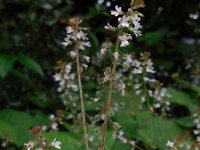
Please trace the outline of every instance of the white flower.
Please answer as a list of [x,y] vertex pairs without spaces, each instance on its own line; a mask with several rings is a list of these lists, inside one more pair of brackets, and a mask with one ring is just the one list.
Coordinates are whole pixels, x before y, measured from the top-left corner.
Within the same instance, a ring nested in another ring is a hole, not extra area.
[[72,51],[70,53],[70,57],[73,58],[77,57],[76,56],[76,52]]
[[160,108],[161,106],[161,104],[160,103],[156,103],[155,105],[154,103],[154,108]]
[[151,59],[148,59],[146,62],[146,72],[152,73],[156,73],[155,72],[153,65],[153,61],[152,63]]
[[168,141],[166,145],[167,146],[173,148],[174,146],[174,142]]
[[82,41],[83,42],[79,42],[79,49],[84,50],[85,50],[85,47],[91,47],[91,46],[90,42],[86,42]]
[[120,6],[119,8],[117,4],[115,7],[116,11],[114,10],[109,11],[111,12],[111,15],[113,15],[117,17],[119,15],[123,13],[122,10],[122,8]]
[[105,52],[108,50],[106,48],[102,48],[100,51],[101,55],[105,55]]
[[29,142],[24,144],[27,148],[27,150],[31,150],[34,146],[34,145],[33,141],[27,141]]
[[129,24],[130,18],[130,16],[126,16],[124,15],[123,17],[118,19],[119,23],[120,21],[119,27],[129,27],[130,23]]
[[71,26],[67,26],[69,27],[66,27],[66,31],[68,34],[74,32],[74,30]]
[[108,22],[107,25],[106,25],[103,27],[107,30],[113,30],[113,26],[111,26]]
[[70,63],[66,65],[65,68],[65,73],[68,74],[69,74],[72,68],[72,65]]
[[98,102],[99,100],[99,98],[98,97],[94,98],[89,98],[95,102]]
[[99,0],[96,2],[100,5],[104,3],[104,0]]
[[114,52],[113,55],[116,60],[118,60],[119,54],[118,52]]
[[200,133],[200,130],[193,130],[194,134],[196,135]]
[[125,84],[124,83],[120,83],[118,86],[118,89],[122,92],[122,96],[126,95],[125,94]]
[[52,130],[57,131],[58,129],[58,123],[54,122],[51,126]]
[[51,121],[55,119],[55,115],[53,114],[51,114],[50,113],[49,118]]
[[60,81],[62,78],[60,73],[56,73],[53,77],[55,81]]
[[133,18],[131,18],[133,22],[134,26],[133,31],[135,33],[136,37],[141,36],[142,35],[140,30],[142,27],[139,21],[141,20],[141,19],[137,13],[136,13]]
[[88,64],[90,61],[90,57],[87,56],[83,56],[83,57],[86,61]]
[[143,69],[142,65],[141,67],[141,62],[135,59],[135,60],[132,61],[132,66],[134,67],[132,73],[137,74],[141,74]]
[[57,148],[57,149],[61,149],[60,144],[61,146],[61,142],[60,141],[56,141],[56,140],[55,138],[51,144],[51,146]]
[[81,29],[77,34],[77,38],[80,39],[84,40],[88,40],[87,35],[88,34],[84,33]]
[[119,38],[121,42],[120,47],[126,47],[128,44],[129,46],[129,44],[128,40],[132,39],[131,35],[127,33],[125,34],[124,34],[120,36],[119,37]]

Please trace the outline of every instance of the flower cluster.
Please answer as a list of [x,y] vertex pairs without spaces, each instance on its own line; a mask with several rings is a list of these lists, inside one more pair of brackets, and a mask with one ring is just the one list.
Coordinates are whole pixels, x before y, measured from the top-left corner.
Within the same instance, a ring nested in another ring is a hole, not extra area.
[[[163,115],[166,115],[166,111],[170,111],[170,101],[169,103],[168,99],[170,96],[167,91],[166,88],[164,88],[162,83],[161,83],[157,80],[153,78],[153,74],[156,72],[154,68],[154,64],[150,58],[150,53],[148,52],[144,52],[140,54],[140,58],[138,59],[134,56],[130,55],[126,55],[123,57],[123,61],[121,63],[123,68],[122,72],[128,72],[129,74],[128,78],[127,79],[129,82],[128,86],[133,86],[133,88],[136,94],[137,95],[141,97],[141,102],[143,102],[143,103],[147,101],[148,97],[154,98],[153,107],[150,108],[152,109],[161,109]],[[134,81],[132,85],[132,82],[129,81]]]
[[24,144],[27,149],[27,150],[36,149],[40,150],[45,149],[50,149],[52,148],[61,149],[61,142],[56,140],[55,138],[52,142],[48,143],[46,138],[43,136],[41,130],[42,132],[42,128],[39,126],[35,126],[31,129],[30,133],[34,135],[35,137],[35,139],[34,140],[30,140],[26,143]]
[[[88,40],[87,34],[85,32],[84,34],[84,29],[86,28],[79,28],[79,30],[77,34],[77,38],[76,35],[75,30],[75,26],[67,26],[66,29],[66,38],[64,38],[64,42],[62,42],[62,45],[66,46],[64,47],[72,45],[74,42],[75,44],[76,39],[79,39],[79,49],[84,50],[85,50],[86,47],[91,47],[91,45],[89,41]],[[71,52],[73,58],[74,55],[76,54],[72,52],[74,51]],[[80,21],[79,23],[81,23]]]

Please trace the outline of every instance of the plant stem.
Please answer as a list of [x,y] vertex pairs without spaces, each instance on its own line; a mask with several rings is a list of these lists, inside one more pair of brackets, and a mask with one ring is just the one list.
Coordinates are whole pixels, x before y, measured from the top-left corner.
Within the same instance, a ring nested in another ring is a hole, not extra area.
[[[111,79],[109,85],[108,92],[108,96],[105,107],[105,117],[103,125],[103,131],[101,139],[100,150],[104,150],[105,146],[105,139],[107,130],[107,126],[110,114],[110,106],[112,98],[112,93],[113,85],[115,81],[115,75],[116,71],[117,61],[118,60],[114,59],[111,73]],[[119,44],[120,40],[119,42],[119,36],[121,35],[122,29],[119,29],[116,42],[115,47],[115,52],[118,52]]]
[[84,138],[85,146],[86,150],[88,150],[89,149],[88,144],[87,132],[86,121],[85,112],[84,101],[82,88],[81,77],[80,65],[79,58],[79,41],[77,37],[78,31],[78,25],[76,25],[75,28],[76,41],[75,41],[76,57],[77,72],[78,80],[79,89],[79,93],[81,104],[81,109],[82,121],[84,133]]

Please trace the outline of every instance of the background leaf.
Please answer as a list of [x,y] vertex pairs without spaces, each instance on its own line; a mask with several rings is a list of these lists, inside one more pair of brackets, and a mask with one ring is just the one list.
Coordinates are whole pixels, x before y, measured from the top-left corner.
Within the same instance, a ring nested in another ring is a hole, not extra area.
[[4,78],[12,68],[15,61],[16,60],[15,57],[11,56],[12,55],[0,54],[0,77]]
[[27,67],[33,71],[37,73],[42,76],[44,76],[44,73],[40,65],[33,59],[29,57],[24,55],[22,55],[18,56],[18,58],[19,62]]

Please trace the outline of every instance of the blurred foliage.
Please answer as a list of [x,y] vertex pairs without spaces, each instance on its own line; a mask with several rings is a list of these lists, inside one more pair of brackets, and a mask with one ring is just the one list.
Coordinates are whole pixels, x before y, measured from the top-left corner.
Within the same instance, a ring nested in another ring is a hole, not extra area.
[[[60,43],[63,39],[65,35],[65,21],[72,16],[79,15],[84,18],[83,24],[90,27],[89,37],[92,41],[92,48],[88,51],[88,55],[94,56],[99,49],[101,42],[105,40],[104,37],[109,37],[112,42],[115,36],[103,29],[104,25],[108,22],[114,22],[109,14],[109,10],[114,8],[115,4],[124,7],[128,7],[130,1],[114,1],[110,8],[96,4],[96,1],[76,0],[0,0],[0,107],[0,140],[10,139],[11,144],[9,149],[20,149],[26,141],[30,138],[29,129],[35,125],[49,124],[48,115],[53,112],[58,108],[63,108],[62,104],[56,91],[56,84],[53,80],[52,76],[55,72],[54,67],[57,61],[66,57],[64,49]],[[196,14],[200,15],[200,2],[197,0],[189,1],[191,0],[182,1],[173,0],[163,1],[157,0],[145,2],[146,7],[142,10],[144,15],[143,23],[143,36],[133,40],[133,45],[123,51],[136,52],[140,52],[144,50],[150,51],[157,70],[157,78],[164,82],[164,86],[169,86],[168,90],[171,96],[170,100],[173,104],[170,120],[166,118],[162,119],[154,116],[148,111],[138,113],[137,103],[140,103],[130,91],[125,98],[125,108],[117,113],[114,119],[121,124],[127,137],[143,141],[146,145],[140,144],[144,147],[152,147],[157,146],[163,149],[167,140],[173,140],[177,134],[184,135],[185,129],[191,129],[194,127],[192,114],[196,112],[199,103],[200,93],[200,40],[199,36],[200,32],[200,16],[196,19],[192,18],[192,14]],[[81,139],[74,136],[72,129],[71,122],[69,122],[70,126],[63,127],[62,131],[45,133],[45,135],[51,139],[55,137],[63,142],[63,149],[76,150]],[[107,145],[109,150],[125,150],[130,149],[128,146],[116,141],[110,140]],[[95,83],[84,84],[84,88],[89,88],[92,95],[95,88]],[[105,66],[94,68],[88,70],[88,75],[93,75]],[[85,110],[92,112],[96,105],[104,105],[100,103],[92,105]],[[111,131],[107,134],[111,139]],[[156,128],[152,123],[152,120],[156,124]]]

